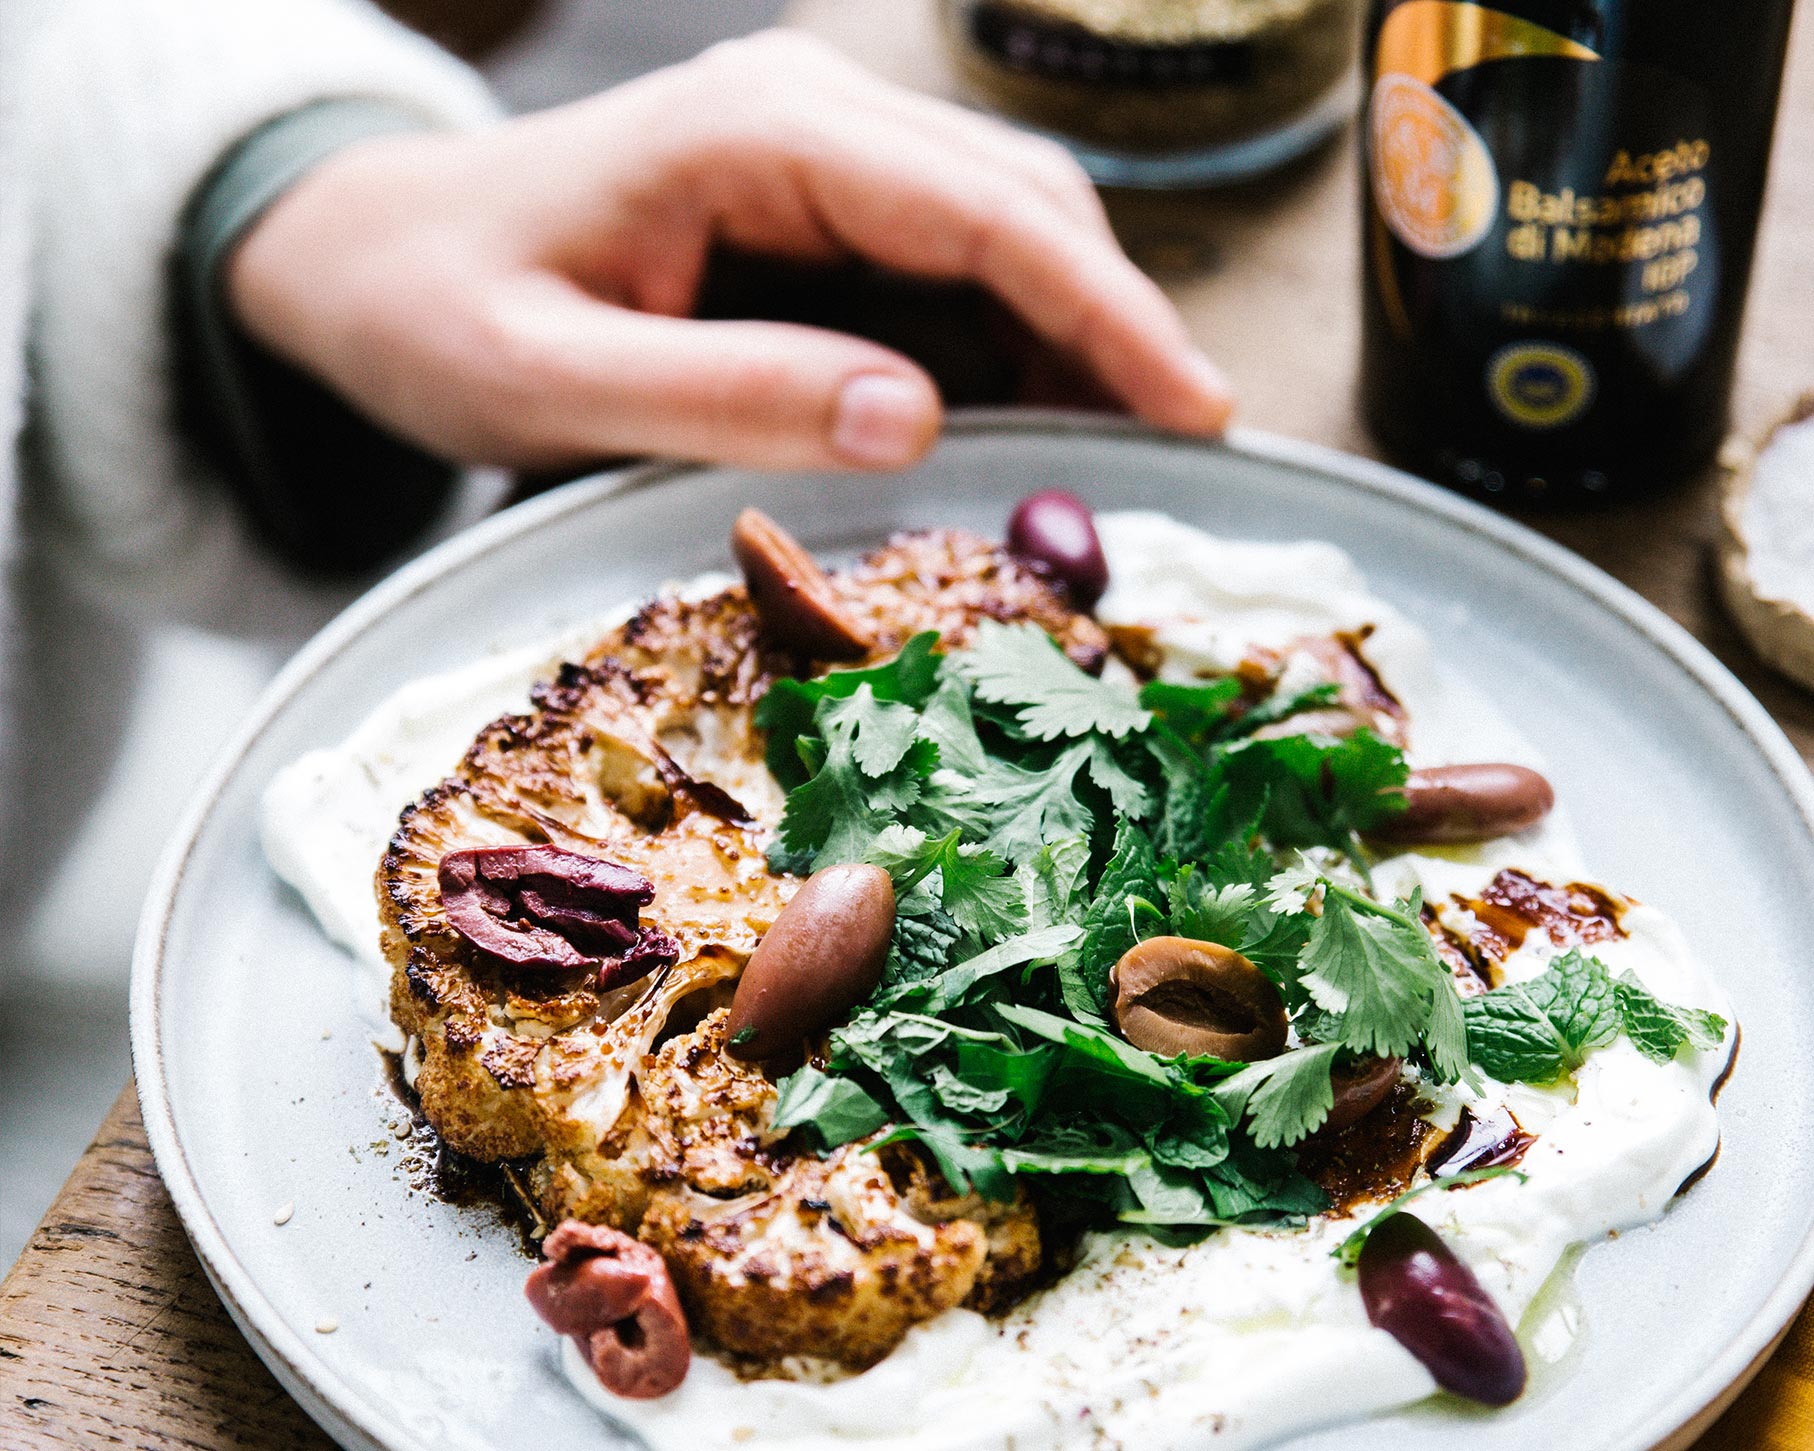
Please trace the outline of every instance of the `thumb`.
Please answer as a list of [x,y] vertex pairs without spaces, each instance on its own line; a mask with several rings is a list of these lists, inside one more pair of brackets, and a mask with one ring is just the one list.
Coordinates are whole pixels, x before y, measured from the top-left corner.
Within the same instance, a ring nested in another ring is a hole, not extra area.
[[910,464],[929,448],[939,429],[942,407],[932,379],[906,357],[862,339],[811,327],[767,322],[708,322],[641,313],[596,301],[578,292],[551,299],[545,296],[512,319],[526,356],[539,359],[532,388],[505,386],[515,416],[504,425],[523,455],[551,462],[618,453],[653,453],[766,468],[892,469]]

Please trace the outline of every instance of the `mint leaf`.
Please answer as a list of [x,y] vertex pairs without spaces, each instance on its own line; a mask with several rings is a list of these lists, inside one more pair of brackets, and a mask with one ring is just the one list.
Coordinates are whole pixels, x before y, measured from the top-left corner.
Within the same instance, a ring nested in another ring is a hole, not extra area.
[[1107,1076],[1170,1090],[1175,1081],[1156,1057],[1099,1028],[1079,1023],[1023,1005],[1003,1003],[996,1005],[995,1012],[1008,1022],[1036,1036],[1065,1046]]
[[999,941],[996,945],[949,968],[928,985],[921,1010],[933,1013],[942,1012],[963,1001],[978,987],[997,975],[1033,963],[1053,960],[1082,935],[1082,928],[1072,924],[1059,924],[1041,928]]
[[1229,789],[1229,810],[1237,817],[1258,816],[1261,830],[1276,847],[1325,846],[1347,850],[1355,836],[1373,830],[1403,808],[1403,796],[1392,789],[1402,786],[1410,773],[1401,750],[1364,729],[1338,741],[1301,735],[1242,741],[1224,750],[1215,764],[1216,780]]
[[1622,1025],[1612,983],[1602,963],[1574,949],[1553,959],[1542,974],[1524,983],[1508,984],[1464,1003],[1464,1015],[1470,1057],[1486,1074],[1502,1082],[1550,1083],[1580,1068],[1589,1051],[1612,1041]]
[[963,935],[961,927],[941,908],[935,907],[925,915],[897,915],[880,991],[885,992],[896,987],[938,975],[947,968],[953,950]]
[[807,1065],[781,1082],[771,1125],[778,1133],[797,1128],[809,1130],[827,1151],[875,1132],[889,1121],[885,1109],[851,1079],[829,1076]]
[[1339,686],[1325,681],[1290,695],[1276,693],[1235,718],[1225,732],[1230,736],[1249,736],[1262,729],[1285,721],[1299,714],[1320,709],[1336,702],[1339,695]]
[[1110,994],[1108,974],[1120,957],[1135,944],[1129,912],[1130,899],[1138,897],[1149,899],[1158,896],[1158,866],[1149,836],[1135,823],[1123,820],[1117,832],[1114,852],[1097,883],[1096,894],[1084,916],[1085,935],[1077,956],[1061,967],[1061,986],[1065,1006],[1082,1021],[1106,1022]]
[[933,1091],[946,1107],[960,1113],[986,1116],[998,1114],[1008,1103],[1012,1095],[1007,1087],[986,1087],[976,1084],[944,1065],[935,1065],[930,1077]]
[[1685,1046],[1704,1051],[1717,1047],[1723,1042],[1727,1025],[1720,1015],[1704,1010],[1674,1006],[1657,1000],[1629,970],[1612,983],[1614,1000],[1624,1030],[1641,1053],[1659,1063],[1669,1063]]
[[1013,707],[1020,726],[1035,740],[1081,736],[1093,732],[1119,737],[1144,728],[1150,718],[1131,690],[1089,676],[1067,658],[1047,633],[1033,624],[1004,625],[985,619],[979,623],[972,646],[950,657],[953,666],[972,682],[977,699]]

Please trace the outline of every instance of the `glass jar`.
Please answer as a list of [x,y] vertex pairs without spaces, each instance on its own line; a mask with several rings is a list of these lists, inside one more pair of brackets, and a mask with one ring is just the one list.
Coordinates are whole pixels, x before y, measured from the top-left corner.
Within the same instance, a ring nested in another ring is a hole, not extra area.
[[1362,0],[942,0],[945,38],[972,98],[1067,143],[1098,183],[1135,186],[1195,186],[1242,179],[1279,166],[1312,148],[1353,115],[1357,93],[1354,77]]

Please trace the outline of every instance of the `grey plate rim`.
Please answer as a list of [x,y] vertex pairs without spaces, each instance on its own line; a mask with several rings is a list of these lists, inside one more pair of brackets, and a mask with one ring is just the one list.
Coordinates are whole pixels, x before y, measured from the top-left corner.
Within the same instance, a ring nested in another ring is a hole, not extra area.
[[[161,990],[167,969],[166,934],[194,847],[223,790],[248,751],[298,691],[328,660],[418,592],[504,541],[617,495],[713,467],[694,463],[654,462],[581,480],[492,517],[422,555],[373,587],[320,631],[276,676],[199,788],[160,858],[138,925],[130,979],[130,1041],[142,1118],[157,1167],[199,1261],[235,1323],[287,1391],[339,1442],[358,1451],[419,1451],[365,1414],[361,1399],[316,1361],[303,1338],[289,1329],[234,1252],[210,1211],[180,1141],[163,1060]],[[947,435],[1091,435],[1160,441],[1172,446],[1234,453],[1324,475],[1334,481],[1423,511],[1512,553],[1634,629],[1719,705],[1759,751],[1814,840],[1814,777],[1783,731],[1745,687],[1688,631],[1629,587],[1528,527],[1395,468],[1328,447],[1246,428],[1234,428],[1223,442],[1192,442],[1123,419],[1062,411],[1013,409],[961,411],[947,422]],[[1681,1386],[1632,1431],[1631,1451],[1684,1445],[1683,1432],[1701,1429],[1758,1370],[1814,1286],[1814,1235],[1805,1236],[1781,1281],[1745,1326],[1696,1378]]]

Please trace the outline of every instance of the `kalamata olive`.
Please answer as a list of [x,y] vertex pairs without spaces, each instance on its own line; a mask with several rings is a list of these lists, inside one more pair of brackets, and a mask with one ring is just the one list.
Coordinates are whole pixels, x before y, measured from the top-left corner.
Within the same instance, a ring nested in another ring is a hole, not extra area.
[[1089,508],[1069,492],[1053,489],[1035,493],[1020,501],[1008,524],[1007,544],[1011,553],[1044,564],[1053,576],[1066,585],[1075,603],[1085,611],[1093,607],[1109,586],[1109,573],[1106,558]]
[[1527,1372],[1524,1356],[1509,1323],[1476,1277],[1422,1220],[1402,1211],[1383,1220],[1369,1235],[1358,1259],[1359,1288],[1371,1324],[1388,1332],[1425,1366],[1443,1389],[1488,1405],[1502,1406],[1516,1399],[1526,1386]]
[[524,1292],[540,1317],[558,1333],[575,1339],[602,1385],[619,1396],[642,1399],[662,1396],[682,1384],[690,1365],[690,1345],[684,1315],[661,1254],[618,1230],[568,1219],[543,1240],[543,1261],[530,1273]]
[[1332,1075],[1334,1102],[1321,1128],[1326,1131],[1338,1132],[1353,1125],[1383,1103],[1401,1078],[1402,1062],[1397,1058],[1368,1057],[1335,1069]]
[[872,865],[835,865],[814,873],[782,910],[750,958],[737,985],[727,1025],[729,1051],[749,1061],[778,1064],[797,1058],[803,1040],[842,1020],[878,984],[884,967],[895,919],[895,898],[890,874]]
[[1185,1053],[1248,1062],[1274,1057],[1285,1049],[1287,1014],[1278,989],[1248,959],[1224,946],[1181,937],[1161,935],[1137,944],[1121,957],[1112,974],[1117,993],[1113,1014],[1124,1037],[1135,1046],[1167,1057]]
[[765,632],[781,645],[817,660],[858,659],[875,646],[874,634],[853,619],[810,554],[771,518],[751,507],[742,511],[735,522],[731,539],[732,549]]
[[1529,768],[1506,763],[1471,763],[1413,770],[1404,788],[1405,809],[1391,816],[1377,834],[1404,843],[1456,844],[1478,842],[1528,829],[1544,819],[1554,806],[1554,792],[1546,777]]
[[621,961],[646,944],[638,928],[640,909],[652,901],[654,890],[649,879],[621,865],[549,845],[461,849],[446,853],[438,864],[437,879],[448,924],[465,940],[486,953],[520,967],[566,969],[593,967]]

